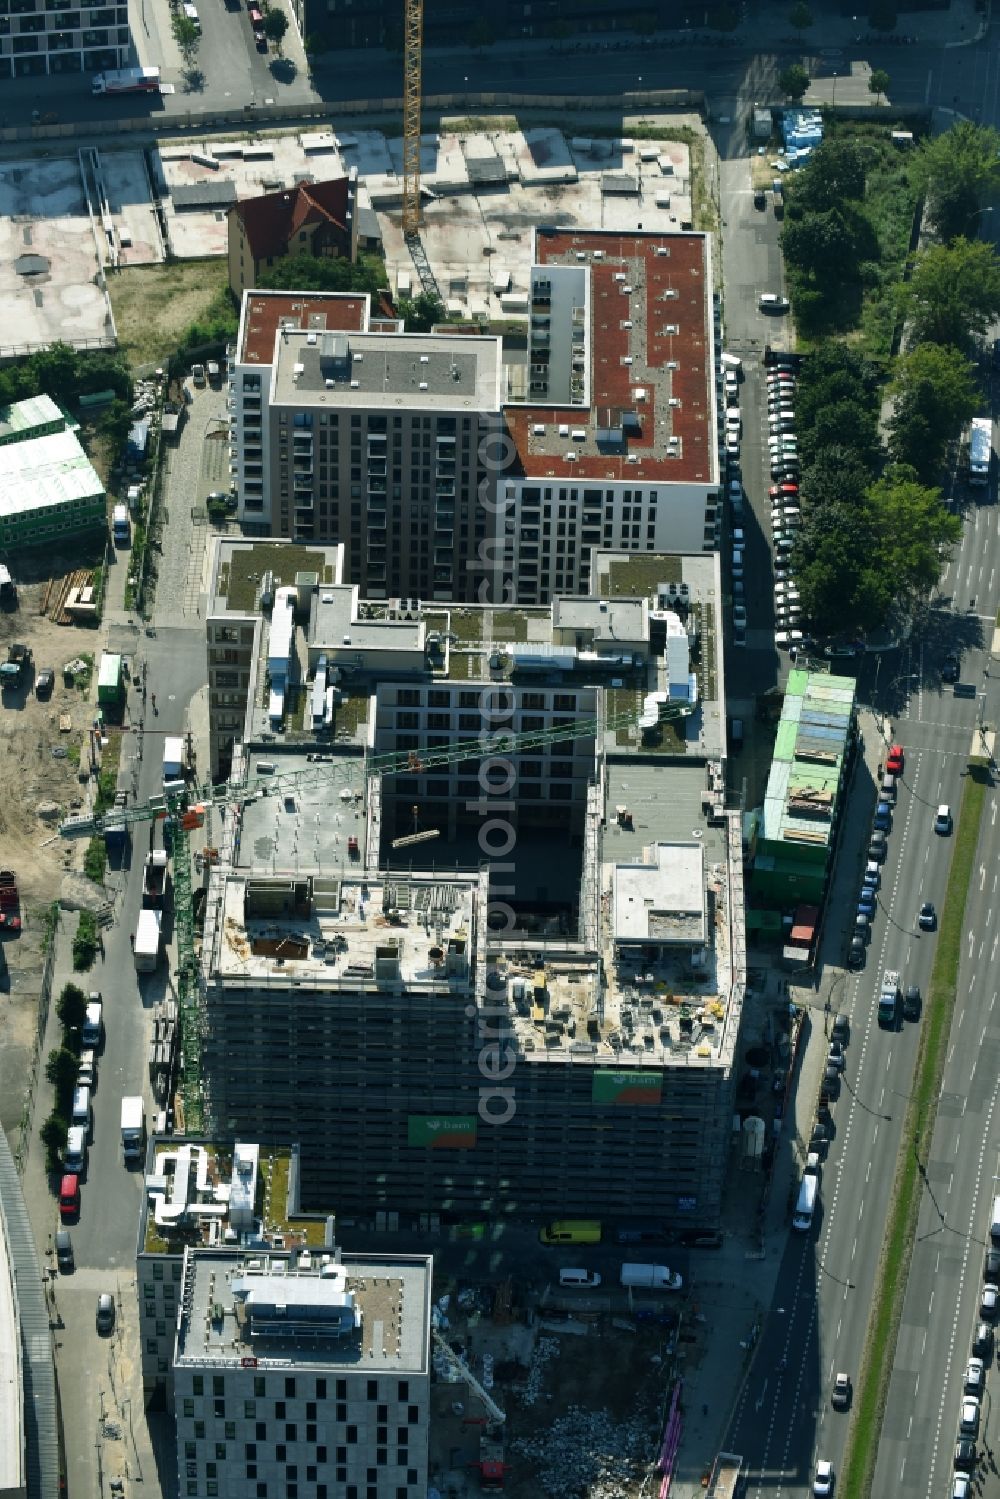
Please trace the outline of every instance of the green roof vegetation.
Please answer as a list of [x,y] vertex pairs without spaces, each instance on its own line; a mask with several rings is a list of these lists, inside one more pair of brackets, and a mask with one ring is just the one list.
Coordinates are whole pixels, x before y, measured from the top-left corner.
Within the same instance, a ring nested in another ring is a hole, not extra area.
[[[288,1196],[291,1152],[261,1147],[254,1214],[265,1221],[267,1231],[304,1236],[308,1248],[323,1247],[325,1232],[325,1216],[309,1217],[291,1216],[288,1211]],[[206,1243],[204,1223],[194,1218],[168,1234],[163,1234],[155,1223],[153,1212],[147,1213],[144,1251],[150,1254],[179,1254],[186,1245]],[[232,1155],[230,1151],[209,1146],[214,1181],[228,1182],[232,1172]]]
[[276,585],[291,586],[298,572],[318,573],[320,583],[332,583],[334,579],[333,567],[326,562],[324,551],[293,544],[273,544],[261,542],[246,548],[233,548],[229,565],[220,567],[219,587],[231,610],[249,612],[255,608],[261,580],[266,572],[273,572]]
[[528,637],[526,615],[521,611],[494,610],[492,616],[492,631],[494,640],[519,643],[526,642]]
[[682,579],[682,560],[677,556],[661,554],[652,556],[636,555],[611,561],[608,572],[609,597],[649,597],[655,595],[658,583],[680,583]]

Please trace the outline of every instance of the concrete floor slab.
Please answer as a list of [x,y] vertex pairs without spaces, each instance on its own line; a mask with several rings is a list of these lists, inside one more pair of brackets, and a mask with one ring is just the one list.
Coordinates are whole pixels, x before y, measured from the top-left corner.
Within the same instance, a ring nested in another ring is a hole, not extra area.
[[75,155],[53,159],[4,162],[0,167],[0,303],[4,308],[3,346],[23,349],[46,347],[60,338],[72,342],[104,339],[109,333],[106,299],[95,280],[99,269],[97,247]]

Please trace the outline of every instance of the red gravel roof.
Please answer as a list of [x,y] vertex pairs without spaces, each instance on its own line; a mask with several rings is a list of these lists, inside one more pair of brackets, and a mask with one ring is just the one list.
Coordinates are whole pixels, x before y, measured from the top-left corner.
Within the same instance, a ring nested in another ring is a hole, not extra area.
[[[579,252],[584,252],[590,271],[590,406],[561,409],[537,405],[505,407],[505,417],[525,475],[712,484],[718,481],[711,381],[712,313],[705,237],[700,234],[623,233],[567,230],[536,235],[536,263],[580,266]],[[620,412],[635,412],[642,429],[628,433],[623,450],[594,452],[596,430]],[[564,456],[572,444],[563,439],[554,453],[552,429],[559,424],[588,431],[573,462]],[[667,456],[666,439],[670,434],[681,438],[678,456]],[[531,428],[544,423],[547,435],[536,437]],[[632,296],[623,295],[622,284],[632,284]],[[677,369],[666,369],[669,360],[677,360]],[[666,332],[667,324],[679,328],[676,334]],[[633,364],[622,362],[631,353]],[[640,459],[628,463],[626,454]],[[620,326],[630,319],[632,329]]]
[[324,331],[366,332],[368,327],[368,298],[366,294],[346,293],[308,293],[253,291],[246,293],[242,318],[242,342],[237,357],[239,363],[268,365],[273,361],[277,332],[282,322],[301,329]]

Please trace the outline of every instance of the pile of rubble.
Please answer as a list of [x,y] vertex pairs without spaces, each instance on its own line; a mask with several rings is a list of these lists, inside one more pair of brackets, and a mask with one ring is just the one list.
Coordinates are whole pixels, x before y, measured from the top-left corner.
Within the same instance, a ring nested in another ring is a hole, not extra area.
[[535,1343],[526,1381],[521,1396],[524,1406],[534,1406],[542,1394],[542,1376],[546,1364],[560,1353],[560,1345],[558,1339],[540,1336]]
[[533,1462],[537,1482],[544,1493],[565,1499],[571,1495],[586,1495],[588,1499],[619,1499],[647,1470],[654,1456],[649,1419],[635,1415],[625,1422],[615,1421],[607,1411],[591,1411],[575,1405],[539,1437],[514,1440],[512,1450]]

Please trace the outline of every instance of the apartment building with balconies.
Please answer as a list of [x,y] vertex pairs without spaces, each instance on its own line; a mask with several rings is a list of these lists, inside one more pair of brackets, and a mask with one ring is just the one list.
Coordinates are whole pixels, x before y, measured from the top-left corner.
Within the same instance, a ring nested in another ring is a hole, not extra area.
[[78,5],[59,0],[0,0],[0,79],[38,78],[58,74],[93,74],[127,65],[131,55],[131,38],[128,9],[125,4]]

